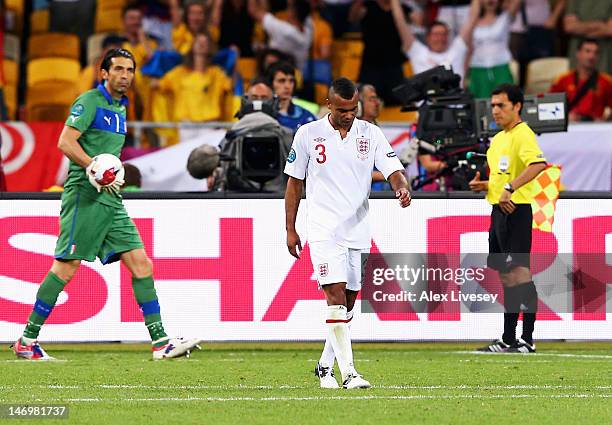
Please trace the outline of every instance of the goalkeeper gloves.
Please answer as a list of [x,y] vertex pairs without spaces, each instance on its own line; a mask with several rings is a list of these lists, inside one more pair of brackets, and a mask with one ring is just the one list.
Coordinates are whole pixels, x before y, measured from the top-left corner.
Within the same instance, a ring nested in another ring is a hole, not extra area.
[[121,176],[120,170],[114,170],[116,168],[104,169],[98,161],[98,157],[97,156],[92,159],[92,161],[86,168],[86,174],[90,183],[98,192],[105,191],[114,195],[118,196],[120,190],[124,183],[124,180]]

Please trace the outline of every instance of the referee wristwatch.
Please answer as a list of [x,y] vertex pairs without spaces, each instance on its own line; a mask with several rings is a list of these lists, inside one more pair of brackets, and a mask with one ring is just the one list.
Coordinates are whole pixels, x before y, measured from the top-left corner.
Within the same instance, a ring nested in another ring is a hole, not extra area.
[[503,189],[511,193],[515,192],[514,191],[514,189],[511,184],[512,183],[506,183],[505,185],[504,183]]

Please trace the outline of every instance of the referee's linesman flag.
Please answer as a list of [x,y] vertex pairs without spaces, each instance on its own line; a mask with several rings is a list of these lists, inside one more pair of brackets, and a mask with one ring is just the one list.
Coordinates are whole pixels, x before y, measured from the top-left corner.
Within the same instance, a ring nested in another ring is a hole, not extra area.
[[533,197],[531,202],[533,214],[533,219],[532,228],[547,232],[552,232],[552,226],[554,222],[554,216],[557,199],[559,198],[561,170],[561,167],[557,165],[548,165],[546,169],[539,174],[534,180],[532,184],[532,193]]

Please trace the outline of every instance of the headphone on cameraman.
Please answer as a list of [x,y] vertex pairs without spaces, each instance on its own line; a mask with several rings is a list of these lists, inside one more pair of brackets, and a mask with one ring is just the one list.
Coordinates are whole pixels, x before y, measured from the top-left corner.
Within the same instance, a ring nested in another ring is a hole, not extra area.
[[363,90],[366,85],[367,84],[358,83],[357,86],[358,96],[358,100],[356,118],[362,119],[363,115]]

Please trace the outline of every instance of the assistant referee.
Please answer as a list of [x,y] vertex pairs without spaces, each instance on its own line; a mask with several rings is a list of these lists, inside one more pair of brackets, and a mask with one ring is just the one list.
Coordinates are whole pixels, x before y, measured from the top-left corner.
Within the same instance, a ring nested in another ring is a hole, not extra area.
[[[532,240],[532,213],[531,204],[532,194],[531,181],[546,168],[546,161],[537,143],[534,133],[526,123],[522,121],[520,115],[524,101],[523,93],[518,86],[510,84],[502,84],[492,92],[491,106],[494,120],[503,130],[494,136],[487,152],[487,161],[490,172],[489,181],[481,181],[479,172],[469,184],[471,189],[476,192],[487,191],[486,199],[492,205],[491,222],[489,232],[489,255],[487,261],[487,266],[498,271],[504,288],[504,331],[501,338],[478,350],[488,352],[510,352],[535,353],[536,349],[533,340],[533,333],[537,308],[537,294],[530,270],[530,255]],[[516,339],[516,330],[519,314],[523,309],[523,332],[521,338]]]

